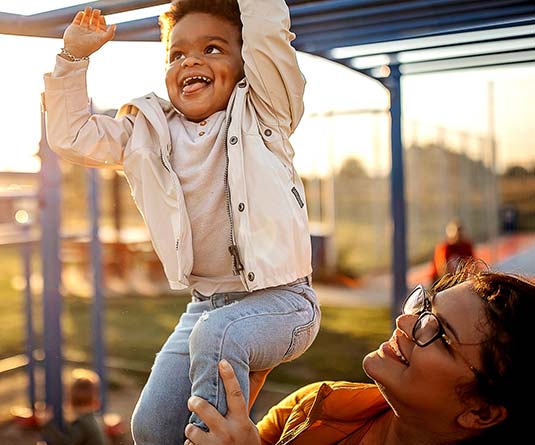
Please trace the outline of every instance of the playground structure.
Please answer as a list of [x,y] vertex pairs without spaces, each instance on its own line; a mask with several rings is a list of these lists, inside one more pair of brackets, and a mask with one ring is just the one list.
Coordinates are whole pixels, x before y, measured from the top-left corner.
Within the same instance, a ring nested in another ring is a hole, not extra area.
[[[315,2],[289,1],[297,36],[296,45],[297,49],[325,57],[373,77],[388,89],[390,95],[391,145],[392,168],[390,179],[390,194],[392,229],[393,314],[397,313],[406,289],[407,255],[404,163],[401,133],[401,76],[406,73],[443,70],[445,61],[450,69],[529,62],[530,58],[524,48],[512,50],[507,54],[500,50],[486,51],[484,60],[476,51],[468,65],[461,63],[469,60],[465,55],[457,58],[444,57],[440,60],[420,60],[412,64],[400,62],[400,50],[365,46],[405,39],[417,44],[411,48],[416,51],[426,49],[430,44],[422,39],[432,36],[443,37],[456,34],[461,40],[440,43],[433,46],[452,48],[469,43],[490,43],[508,40],[520,43],[530,32],[525,24],[532,18],[533,6],[531,2],[472,2],[469,6],[457,1],[433,1],[438,19],[433,19],[431,14],[424,14],[425,2],[389,2],[379,5],[372,2],[345,1],[335,2],[323,1]],[[42,165],[38,193],[30,198],[39,201],[40,243],[43,280],[43,330],[44,336],[46,404],[52,407],[56,421],[62,423],[62,395],[61,369],[63,357],[60,320],[61,306],[60,278],[61,274],[59,257],[61,233],[59,206],[61,198],[60,173],[56,160],[47,147],[44,131],[40,149]],[[99,238],[99,224],[98,187],[94,172],[89,171],[90,189],[89,200],[91,212],[90,251],[94,287],[93,324],[94,346],[94,366],[102,381],[106,382],[105,354],[102,333],[103,296],[102,287],[102,248]],[[64,25],[82,5],[25,17],[0,12],[0,32],[16,34],[55,37],[61,36]],[[159,36],[153,17],[122,24],[117,38],[125,40],[158,40]],[[113,2],[102,0],[91,5],[111,14],[166,3],[162,1],[127,1]],[[387,54],[387,63],[363,67],[357,63],[357,57],[383,54]],[[32,369],[31,321],[27,330],[28,370]],[[513,33],[497,36],[483,36],[482,31],[515,29]],[[497,63],[491,58],[513,54],[514,58],[505,58]],[[106,405],[106,395],[103,389],[102,399],[104,410]],[[354,24],[360,20],[363,26],[356,30]],[[348,52],[334,50],[345,46]],[[392,17],[396,18],[396,27],[392,26]],[[32,316],[27,307],[27,316],[30,321]],[[30,402],[33,407],[32,392],[30,388]],[[491,171],[496,169],[491,160]],[[373,9],[364,9],[364,3]],[[436,64],[429,69],[429,62]]]
[[[24,265],[25,289],[27,371],[29,384],[28,389],[28,400],[30,408],[35,416],[36,397],[35,392],[35,350],[31,288],[31,246],[40,241],[41,272],[43,279],[43,343],[45,378],[45,404],[52,407],[54,417],[61,427],[63,416],[62,408],[63,386],[61,371],[63,358],[60,316],[62,303],[60,287],[61,281],[60,241],[61,233],[60,204],[61,197],[60,193],[61,175],[57,158],[47,147],[43,112],[42,119],[42,135],[39,152],[42,167],[39,178],[39,191],[33,192],[4,194],[3,199],[25,198],[26,202],[33,201],[33,209],[38,210],[39,228],[32,229],[30,216],[24,208],[19,209],[16,214],[20,229],[9,237],[3,237],[5,243],[12,243],[20,245]],[[106,368],[104,362],[104,343],[102,335],[103,298],[102,286],[101,247],[98,237],[99,206],[98,201],[98,185],[94,169],[89,174],[89,201],[91,220],[91,262],[93,273],[93,327],[94,367],[103,382],[106,382]],[[106,408],[106,392],[103,385],[100,395],[104,412]]]

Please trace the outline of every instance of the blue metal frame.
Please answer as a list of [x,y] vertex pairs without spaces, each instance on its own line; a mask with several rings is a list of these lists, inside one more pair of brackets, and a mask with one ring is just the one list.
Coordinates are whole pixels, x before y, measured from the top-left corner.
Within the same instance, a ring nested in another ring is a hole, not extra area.
[[42,165],[40,175],[39,199],[40,207],[41,235],[41,247],[43,286],[43,337],[45,356],[45,399],[47,406],[51,407],[56,424],[61,428],[63,427],[63,415],[62,408],[63,392],[62,377],[61,373],[63,364],[61,319],[62,305],[62,297],[60,293],[60,287],[61,263],[59,258],[61,217],[60,216],[61,186],[61,174],[57,157],[49,148],[45,136],[45,116],[42,112],[42,136],[39,153]]
[[88,185],[89,211],[91,222],[91,240],[90,244],[91,258],[91,263],[93,275],[93,310],[92,324],[93,346],[93,356],[94,368],[100,379],[100,411],[105,414],[107,406],[107,394],[106,390],[107,382],[107,375],[105,361],[104,323],[103,319],[104,311],[104,296],[102,280],[102,247],[99,236],[100,199],[98,175],[96,169],[89,169],[87,173],[88,179]]
[[36,401],[35,368],[36,363],[34,354],[35,348],[35,337],[33,319],[33,307],[31,283],[31,265],[32,251],[30,230],[31,228],[29,224],[23,224],[22,229],[23,234],[21,248],[21,253],[24,277],[25,279],[24,300],[26,324],[25,340],[26,352],[28,362],[27,366],[28,384],[28,401],[33,415],[35,415]]

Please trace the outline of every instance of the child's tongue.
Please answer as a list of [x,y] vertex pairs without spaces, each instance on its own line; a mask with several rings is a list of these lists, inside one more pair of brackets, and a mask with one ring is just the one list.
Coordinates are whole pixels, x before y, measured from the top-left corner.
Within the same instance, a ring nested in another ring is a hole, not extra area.
[[202,89],[207,85],[205,82],[200,81],[196,82],[195,82],[188,85],[183,88],[183,93],[187,94],[191,94],[196,92]]

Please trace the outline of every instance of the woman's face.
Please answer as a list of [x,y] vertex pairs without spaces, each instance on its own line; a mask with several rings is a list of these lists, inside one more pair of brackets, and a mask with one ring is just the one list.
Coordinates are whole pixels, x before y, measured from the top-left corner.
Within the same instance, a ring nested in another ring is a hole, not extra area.
[[432,311],[439,319],[454,347],[450,347],[440,338],[425,347],[416,346],[412,338],[412,331],[418,315],[400,315],[396,321],[396,329],[390,339],[364,358],[363,365],[365,371],[377,384],[395,411],[399,413],[409,413],[420,418],[429,427],[433,421],[442,422],[454,419],[463,407],[457,389],[460,384],[472,382],[475,377],[467,362],[477,369],[481,368],[480,357],[480,344],[485,337],[486,326],[483,300],[472,291],[470,285],[466,282],[439,293],[431,299]]

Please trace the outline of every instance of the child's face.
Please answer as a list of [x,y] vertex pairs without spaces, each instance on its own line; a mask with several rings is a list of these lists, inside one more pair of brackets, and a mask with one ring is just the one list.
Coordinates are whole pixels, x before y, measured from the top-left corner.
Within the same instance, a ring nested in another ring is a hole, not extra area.
[[226,109],[231,94],[236,84],[243,76],[243,62],[241,56],[240,30],[236,26],[221,18],[205,13],[191,13],[182,18],[174,27],[170,36],[169,63],[166,76],[166,84],[169,97],[173,105],[189,120],[197,122],[201,121],[218,111]]

